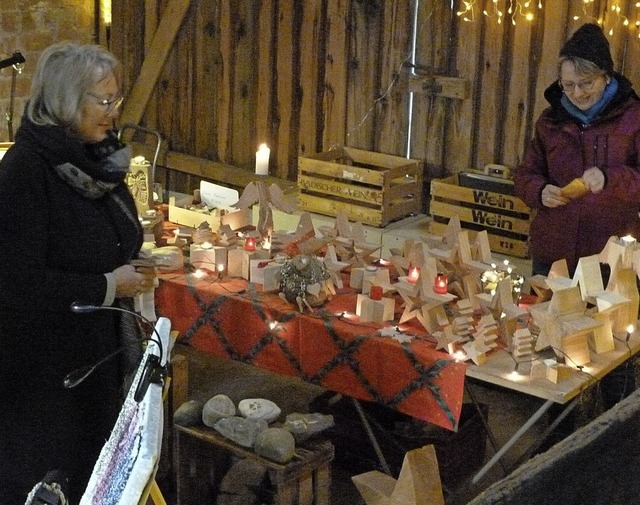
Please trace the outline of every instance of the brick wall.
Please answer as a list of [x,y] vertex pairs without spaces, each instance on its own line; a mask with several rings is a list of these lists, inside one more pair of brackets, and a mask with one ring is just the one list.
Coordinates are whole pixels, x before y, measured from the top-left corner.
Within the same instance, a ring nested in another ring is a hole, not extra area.
[[[5,59],[18,50],[23,54],[26,60],[22,73],[15,77],[15,97],[13,111],[13,131],[15,132],[19,126],[25,101],[28,97],[34,68],[41,51],[50,44],[66,40],[83,43],[94,42],[94,0],[0,0],[0,59]],[[9,130],[7,116],[10,111],[10,103],[13,68],[0,69],[0,142],[9,141]]]

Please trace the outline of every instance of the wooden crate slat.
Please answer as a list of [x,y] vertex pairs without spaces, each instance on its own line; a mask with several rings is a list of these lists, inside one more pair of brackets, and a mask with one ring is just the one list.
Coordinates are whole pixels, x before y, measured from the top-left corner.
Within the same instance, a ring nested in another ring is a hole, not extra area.
[[[526,240],[522,240],[496,235],[488,231],[488,236],[490,248],[494,252],[522,258],[529,258],[529,253],[528,244]],[[447,224],[434,221],[432,221],[429,226],[429,232],[433,234],[443,236],[447,230]],[[472,240],[474,239],[478,232],[474,230],[467,230]]]
[[482,226],[488,229],[495,229],[517,234],[527,235],[529,230],[529,221],[506,215],[483,208],[470,208],[448,203],[432,200],[430,204],[430,211],[433,216],[442,216],[448,218],[458,216],[462,222],[470,223]]
[[486,190],[463,187],[458,184],[458,176],[454,175],[445,179],[435,179],[431,181],[431,196],[437,198],[458,201],[476,205],[482,207],[492,208],[504,212],[512,212],[530,216],[530,210],[522,200],[514,196]]
[[383,226],[383,221],[381,211],[339,201],[330,200],[324,197],[320,197],[303,194],[299,194],[297,204],[299,210],[335,216],[341,212],[345,212],[350,220],[372,225],[375,226]]
[[300,174],[298,177],[298,186],[301,192],[308,193],[324,194],[328,197],[341,197],[351,200],[379,206],[383,205],[383,191],[381,190],[360,185],[348,183],[341,180],[327,180]]

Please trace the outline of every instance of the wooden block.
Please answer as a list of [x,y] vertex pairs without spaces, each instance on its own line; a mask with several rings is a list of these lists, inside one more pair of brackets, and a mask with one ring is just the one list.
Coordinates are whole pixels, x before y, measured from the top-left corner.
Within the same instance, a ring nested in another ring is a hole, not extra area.
[[270,260],[256,259],[250,259],[250,282],[263,285],[263,291],[275,291],[280,289],[280,274],[282,269],[282,265]]
[[615,350],[615,345],[612,328],[612,318],[613,314],[609,312],[596,312],[591,317],[602,324],[600,327],[595,329],[589,336],[589,345],[592,350],[597,353],[603,353]]
[[206,268],[214,272],[218,271],[218,266],[223,265],[223,270],[227,270],[227,248],[219,246],[202,247],[202,245],[191,244],[189,249],[190,255],[190,263],[197,268]]
[[567,335],[562,338],[562,352],[566,355],[569,362],[576,366],[582,366],[587,364],[591,361],[588,342],[588,334],[581,332],[571,334]]
[[360,318],[362,322],[371,322],[382,323],[386,321],[390,321],[394,319],[395,300],[391,298],[386,298],[384,297],[380,300],[371,300],[368,295],[358,294],[357,297],[356,313]]
[[565,364],[561,364],[557,363],[557,364],[547,367],[547,379],[552,382],[556,384],[569,377],[573,373],[573,369]]
[[250,280],[250,259],[256,255],[256,251],[247,251],[243,249],[230,249],[228,252],[227,274],[232,277],[241,277],[247,280]]

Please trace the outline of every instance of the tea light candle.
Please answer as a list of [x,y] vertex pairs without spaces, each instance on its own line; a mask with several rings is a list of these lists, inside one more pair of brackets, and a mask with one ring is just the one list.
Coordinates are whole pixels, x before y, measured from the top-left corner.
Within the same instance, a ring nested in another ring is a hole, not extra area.
[[382,286],[376,285],[372,285],[370,288],[369,296],[371,300],[381,300],[382,298],[383,290]]
[[261,144],[256,154],[255,169],[255,173],[258,175],[268,175],[269,165],[270,150],[266,144]]
[[251,252],[256,251],[256,239],[253,237],[246,237],[244,245],[244,249]]
[[441,273],[438,273],[435,278],[434,283],[434,292],[438,294],[448,294],[448,280],[447,276]]
[[419,277],[420,271],[417,267],[413,266],[409,268],[407,279],[410,283],[416,283]]
[[626,235],[621,238],[621,240],[623,245],[626,246],[630,246],[636,243],[636,239],[632,236],[630,235]]
[[225,269],[225,265],[222,263],[218,263],[216,269],[217,269],[218,277],[219,279],[223,277],[223,273]]

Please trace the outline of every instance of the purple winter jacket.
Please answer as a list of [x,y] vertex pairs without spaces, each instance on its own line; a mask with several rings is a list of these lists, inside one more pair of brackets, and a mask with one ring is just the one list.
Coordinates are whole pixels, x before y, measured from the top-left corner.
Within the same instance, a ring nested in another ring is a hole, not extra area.
[[[532,257],[549,263],[565,258],[572,273],[579,258],[600,253],[611,236],[623,236],[629,234],[640,240],[640,220],[638,214],[640,210],[640,101],[629,80],[620,74],[614,73],[619,85],[618,92],[607,106],[590,125],[584,125],[568,114],[560,102],[562,91],[557,82],[548,87],[544,94],[551,106],[543,111],[535,125],[534,135],[523,161],[514,173],[515,192],[533,211],[534,216],[530,228],[530,252]],[[589,194],[558,208],[544,208],[541,199],[541,192],[548,183],[562,188],[593,165],[604,171],[606,180],[604,189],[598,194]]]

